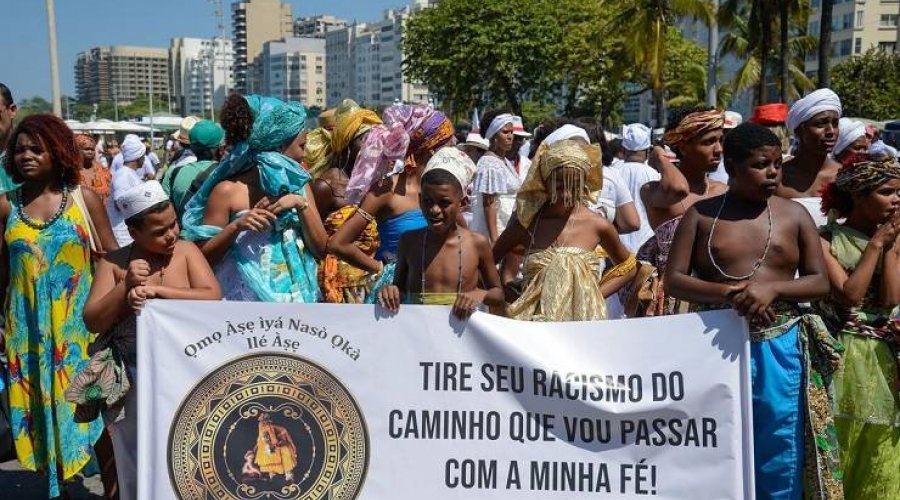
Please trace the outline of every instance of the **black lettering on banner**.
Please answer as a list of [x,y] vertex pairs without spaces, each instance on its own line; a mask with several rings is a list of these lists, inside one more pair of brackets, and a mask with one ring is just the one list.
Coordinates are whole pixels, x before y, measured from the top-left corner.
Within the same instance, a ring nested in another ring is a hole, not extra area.
[[645,495],[657,495],[657,466],[646,464],[646,459],[642,459],[640,462],[633,464],[620,464],[620,493],[624,494]]
[[481,371],[484,382],[481,383],[480,387],[483,392],[507,392],[520,393],[524,392],[525,374],[524,368],[515,366],[487,364],[482,364]]
[[665,401],[663,400],[681,401],[684,396],[684,377],[682,373],[678,371],[667,373],[653,373],[651,376],[653,396],[653,401]]
[[536,491],[610,493],[611,489],[607,463],[541,461],[530,461],[530,480],[529,485],[531,490]]
[[472,376],[471,372],[472,363],[468,362],[461,363],[443,362],[420,362],[419,365],[422,369],[423,379],[423,391],[451,391],[472,392],[471,380]]
[[492,460],[478,459],[480,460],[467,459],[459,460],[451,458],[445,462],[445,484],[447,488],[482,489],[497,489],[497,460]]
[[507,478],[505,487],[507,490],[512,489],[521,489],[521,483],[518,462],[514,461],[509,462],[509,466],[507,474]]

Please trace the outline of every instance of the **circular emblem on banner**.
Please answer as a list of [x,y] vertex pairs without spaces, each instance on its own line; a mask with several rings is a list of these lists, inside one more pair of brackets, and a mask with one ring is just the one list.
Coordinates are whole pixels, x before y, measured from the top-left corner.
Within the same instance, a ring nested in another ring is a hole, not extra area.
[[168,443],[169,474],[176,493],[181,500],[206,499],[350,500],[357,497],[363,484],[368,466],[369,446],[366,425],[355,399],[338,380],[321,366],[300,357],[280,354],[259,354],[239,358],[217,369],[202,380],[183,401],[171,428]]

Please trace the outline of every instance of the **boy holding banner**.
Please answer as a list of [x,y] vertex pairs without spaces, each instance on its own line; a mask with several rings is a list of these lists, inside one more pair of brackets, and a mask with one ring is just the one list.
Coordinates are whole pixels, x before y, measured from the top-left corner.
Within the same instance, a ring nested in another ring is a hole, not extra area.
[[[109,408],[105,415],[112,440],[117,468],[120,497],[125,500],[137,498],[137,461],[136,332],[136,315],[148,299],[217,300],[221,298],[220,288],[209,265],[197,246],[190,242],[177,239],[180,232],[174,207],[158,181],[148,181],[127,190],[115,200],[133,240],[131,244],[104,256],[96,270],[91,290],[84,309],[84,322],[91,331],[101,333],[92,350],[109,345],[115,359],[123,361],[131,386],[122,403],[124,414]],[[80,373],[73,382],[74,387],[83,379],[81,392],[89,393],[94,382]],[[101,381],[106,370],[98,374]]]
[[843,498],[833,419],[827,383],[839,363],[841,347],[829,334],[818,316],[801,314],[798,304],[825,296],[830,288],[815,224],[800,204],[774,196],[780,184],[782,160],[779,140],[770,130],[756,124],[744,124],[734,129],[724,141],[725,168],[732,179],[728,193],[700,201],[688,209],[676,233],[665,275],[666,294],[695,303],[697,309],[733,308],[750,320],[754,427],[754,450],[757,499],[801,498],[805,490],[806,497],[825,499]]
[[380,305],[393,312],[397,312],[401,303],[436,305],[453,305],[453,315],[464,320],[483,304],[498,306],[504,303],[499,277],[487,238],[457,225],[459,213],[466,203],[464,188],[470,183],[476,166],[465,154],[455,147],[446,147],[439,150],[427,163],[421,179],[420,205],[428,224],[426,228],[405,233],[400,239],[396,272],[393,284],[382,289],[379,295]]

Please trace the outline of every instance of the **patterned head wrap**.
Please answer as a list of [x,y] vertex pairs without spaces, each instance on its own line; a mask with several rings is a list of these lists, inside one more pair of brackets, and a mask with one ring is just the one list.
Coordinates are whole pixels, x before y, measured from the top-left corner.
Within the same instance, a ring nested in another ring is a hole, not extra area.
[[789,131],[793,134],[799,126],[821,112],[834,111],[840,116],[842,112],[842,105],[839,96],[830,89],[824,88],[815,91],[800,99],[793,103],[787,117],[787,126]]
[[[562,201],[568,206],[586,205],[594,201],[591,193],[598,192],[602,187],[602,174],[600,168],[601,153],[599,147],[592,145],[584,145],[572,140],[562,140],[551,145],[541,144],[535,156],[533,165],[517,196],[517,216],[523,227],[529,227],[540,210],[547,202],[554,203]],[[557,199],[557,186],[561,181],[565,187],[564,200]]]
[[666,130],[664,137],[664,141],[669,147],[678,148],[694,138],[713,130],[722,129],[724,126],[724,117],[723,113],[717,110],[710,110],[691,113],[684,117],[678,125],[673,129]]
[[370,130],[374,126],[382,124],[382,121],[375,112],[370,110],[361,108],[356,102],[350,99],[345,99],[338,107],[335,112],[335,123],[332,132],[332,149],[334,153],[340,153],[344,151],[355,138]]
[[308,133],[304,153],[304,162],[309,172],[313,179],[317,179],[324,171],[328,169],[332,155],[331,143],[333,134],[324,128],[317,128]]
[[88,148],[95,149],[96,147],[96,140],[91,136],[87,134],[75,134],[74,138],[77,146],[79,150]]
[[452,122],[442,113],[429,106],[411,105],[395,105],[386,109],[384,113],[384,123],[389,126],[396,125],[401,125],[409,136],[409,144],[405,166],[407,170],[417,167],[414,157],[419,154],[435,150],[453,137],[454,131]]
[[[835,181],[825,186],[822,193],[822,212],[828,214],[830,210],[840,208],[839,194],[846,194],[871,192],[887,181],[893,179],[900,179],[900,165],[895,159],[891,158],[884,160],[876,160],[865,154],[855,154],[848,157],[836,176]],[[840,214],[844,216],[849,214]]]
[[346,190],[347,201],[351,204],[359,204],[375,183],[390,171],[394,163],[405,157],[409,144],[409,136],[404,128],[398,124],[391,125],[377,125],[370,129],[356,159]]

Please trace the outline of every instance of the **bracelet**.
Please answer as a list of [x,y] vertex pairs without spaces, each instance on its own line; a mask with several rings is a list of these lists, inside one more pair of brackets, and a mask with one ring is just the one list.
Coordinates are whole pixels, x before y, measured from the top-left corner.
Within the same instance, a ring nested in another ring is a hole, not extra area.
[[375,221],[375,217],[371,214],[360,207],[358,207],[356,211],[360,216],[370,223],[374,221]]

